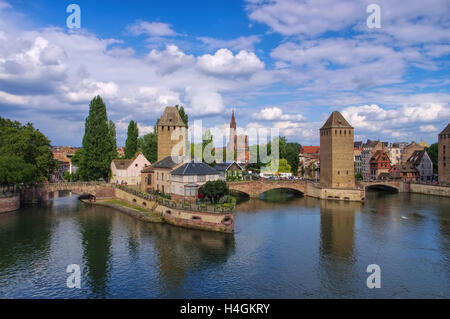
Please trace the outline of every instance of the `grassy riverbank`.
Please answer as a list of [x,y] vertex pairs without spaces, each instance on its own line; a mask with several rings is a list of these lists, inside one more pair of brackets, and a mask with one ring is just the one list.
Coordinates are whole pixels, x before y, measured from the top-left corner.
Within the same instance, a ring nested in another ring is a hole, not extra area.
[[125,201],[118,199],[108,199],[106,200],[98,200],[94,203],[92,202],[84,201],[84,202],[96,205],[100,205],[110,207],[118,210],[126,214],[144,221],[147,222],[163,222],[162,218],[159,215],[145,209],[136,205],[131,204]]

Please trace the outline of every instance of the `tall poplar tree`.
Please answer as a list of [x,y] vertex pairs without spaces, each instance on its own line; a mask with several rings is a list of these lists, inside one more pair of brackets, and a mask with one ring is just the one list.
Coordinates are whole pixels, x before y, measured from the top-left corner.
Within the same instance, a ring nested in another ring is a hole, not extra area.
[[132,120],[131,120],[128,127],[126,144],[125,145],[125,151],[124,149],[125,154],[125,158],[131,159],[129,158],[131,158],[135,155],[138,150],[138,139],[139,131],[137,125],[137,123]]
[[117,148],[116,134],[116,130],[115,123],[111,120],[109,120],[108,124],[109,134],[111,141],[111,155],[112,159],[114,159],[118,157]]
[[101,178],[108,180],[110,172],[110,165],[112,158],[112,142],[105,104],[100,96],[96,96],[90,103],[89,114],[85,122],[85,131],[82,143],[83,151],[80,160],[80,176],[82,180],[97,180]]

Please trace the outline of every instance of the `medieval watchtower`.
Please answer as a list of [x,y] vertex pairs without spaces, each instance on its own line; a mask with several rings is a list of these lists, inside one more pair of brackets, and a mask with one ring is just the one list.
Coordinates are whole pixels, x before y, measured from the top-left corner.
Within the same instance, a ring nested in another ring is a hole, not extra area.
[[[166,107],[164,113],[161,118],[157,126],[158,146],[157,156],[157,160],[159,161],[168,156],[172,155],[172,150],[174,149],[177,154],[173,154],[174,155],[184,156],[186,153],[186,145],[185,141],[186,135],[186,126],[183,121],[176,107]],[[175,129],[180,129],[180,130],[174,133]],[[178,150],[175,150],[174,147],[178,147]]]
[[354,129],[345,119],[340,112],[334,111],[325,123],[320,130],[320,181],[325,187],[334,188],[355,188],[354,165]]

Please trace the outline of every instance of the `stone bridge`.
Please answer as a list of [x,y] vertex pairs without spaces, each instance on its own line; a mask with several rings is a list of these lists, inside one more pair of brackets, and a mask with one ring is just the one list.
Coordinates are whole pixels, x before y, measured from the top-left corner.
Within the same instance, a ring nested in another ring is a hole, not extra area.
[[115,185],[113,184],[102,182],[70,182],[66,183],[54,183],[40,184],[33,186],[21,188],[21,201],[25,203],[30,203],[45,202],[54,197],[58,197],[59,191],[70,191],[79,195],[92,195],[99,199],[104,198],[113,198],[115,195]]
[[274,189],[289,189],[294,190],[306,194],[306,181],[298,180],[254,180],[253,181],[227,182],[227,184],[230,190],[236,191],[247,194],[251,197],[257,197],[261,194],[267,191]]

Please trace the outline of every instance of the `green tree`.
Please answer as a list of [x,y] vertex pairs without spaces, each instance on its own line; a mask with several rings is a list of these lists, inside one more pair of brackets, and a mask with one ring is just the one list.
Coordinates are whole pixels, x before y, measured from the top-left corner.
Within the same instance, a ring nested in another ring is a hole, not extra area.
[[279,165],[278,170],[279,173],[290,173],[291,171],[291,166],[285,158],[281,158],[279,161]]
[[0,154],[2,157],[1,169],[3,173],[0,179],[0,183],[7,184],[42,182],[48,179],[57,167],[59,163],[53,157],[51,150],[50,142],[45,135],[33,127],[31,123],[24,125],[17,121],[12,121],[8,119],[4,119],[0,117]]
[[80,162],[79,169],[79,175],[82,180],[94,180],[103,179],[108,180],[110,172],[110,165],[112,158],[112,150],[110,128],[108,122],[106,110],[106,106],[100,96],[96,96],[90,103],[89,114],[85,122],[85,132],[83,137],[82,146],[83,149],[81,153],[78,153]]
[[110,139],[111,151],[111,158],[114,159],[118,157],[117,148],[116,134],[116,130],[115,123],[111,120],[109,120],[108,125]]
[[299,160],[299,151],[301,147],[302,146],[298,143],[292,143],[292,142],[286,144],[285,155],[285,157],[287,161],[291,167],[293,175],[297,176],[298,174]]
[[179,114],[180,116],[186,126],[187,129],[188,127],[188,115],[186,114],[183,106],[176,105],[177,110],[178,108]]
[[437,173],[438,167],[438,143],[433,143],[435,144],[431,144],[430,147],[426,147],[425,150],[428,154],[433,164],[433,170],[436,174]]
[[218,202],[220,198],[224,196],[229,194],[229,190],[227,185],[225,181],[221,180],[218,180],[214,181],[209,181],[204,184],[200,189],[200,193],[211,200],[211,202],[216,203]]
[[157,160],[157,136],[156,132],[151,132],[139,138],[138,143],[139,141],[139,149],[148,160],[152,163],[156,162]]
[[138,128],[137,123],[132,120],[131,120],[128,127],[126,144],[125,145],[125,158],[129,159],[131,158],[137,153],[138,149],[138,140],[139,132]]

